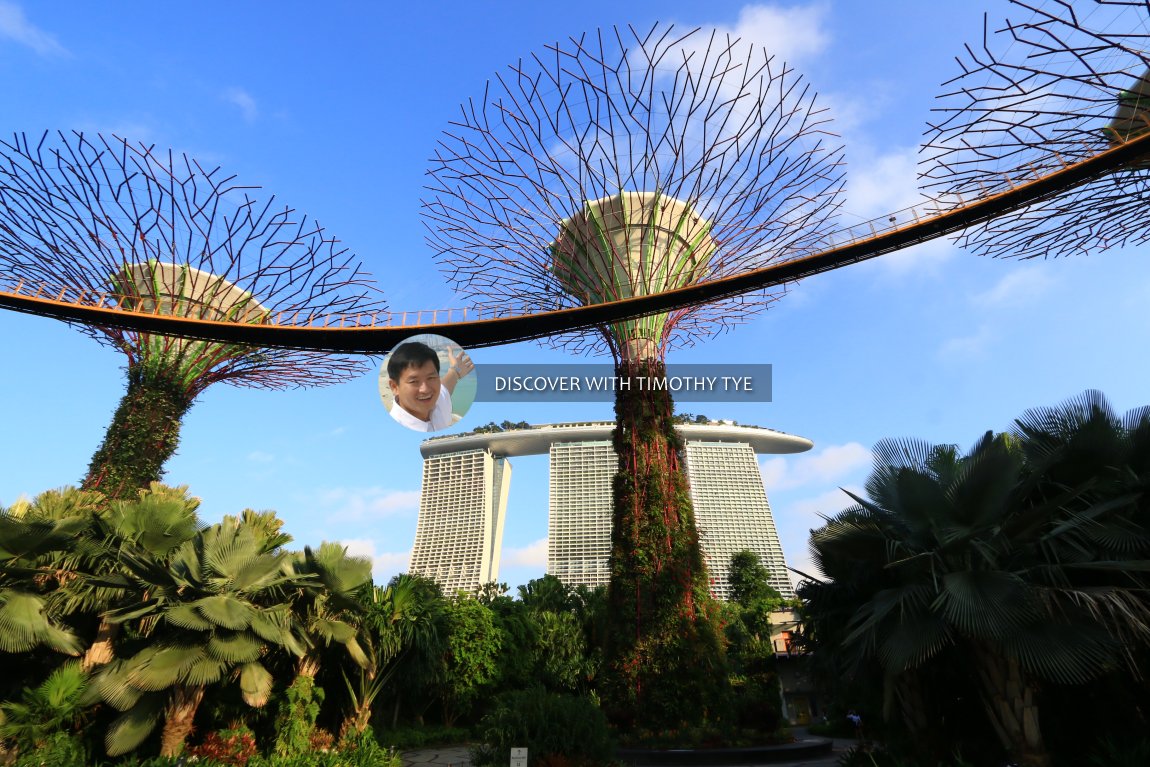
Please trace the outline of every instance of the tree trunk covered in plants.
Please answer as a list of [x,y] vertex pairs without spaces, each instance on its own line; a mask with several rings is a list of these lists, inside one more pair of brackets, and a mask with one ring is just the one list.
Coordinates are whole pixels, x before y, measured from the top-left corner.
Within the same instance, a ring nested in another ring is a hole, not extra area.
[[717,626],[717,605],[711,597],[680,453],[682,445],[672,423],[673,401],[668,391],[650,391],[649,380],[666,378],[666,367],[661,361],[649,359],[619,364],[616,375],[631,382],[629,387],[616,389],[616,424],[612,443],[620,461],[614,485],[611,567],[604,675],[604,703],[609,716],[622,728],[661,729],[719,719],[725,707],[726,666]]
[[1036,689],[1026,676],[1017,659],[1005,656],[986,646],[976,648],[979,676],[988,717],[1002,744],[1022,767],[1049,767],[1051,761],[1041,733]]
[[186,686],[181,684],[175,687],[164,711],[164,723],[161,739],[161,748],[160,755],[166,757],[176,757],[182,752],[187,738],[194,730],[194,718],[205,691],[204,686]]
[[83,490],[99,490],[110,498],[134,497],[137,491],[160,479],[163,465],[177,449],[182,418],[192,404],[192,396],[188,394],[185,386],[176,380],[177,376],[160,371],[146,371],[142,365],[129,365],[128,388],[106,432],[104,440],[94,455],[82,485]]

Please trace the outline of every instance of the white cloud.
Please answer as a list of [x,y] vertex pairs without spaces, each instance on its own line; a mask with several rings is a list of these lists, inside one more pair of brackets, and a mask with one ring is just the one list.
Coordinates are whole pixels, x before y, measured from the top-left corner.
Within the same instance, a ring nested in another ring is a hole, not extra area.
[[68,55],[68,51],[50,34],[38,28],[28,20],[20,6],[14,3],[0,0],[0,39],[7,39],[28,47],[41,56],[59,56]]
[[943,343],[938,352],[938,356],[945,360],[963,361],[982,355],[990,343],[995,339],[995,335],[989,324],[982,324],[976,333],[950,339]]
[[548,538],[544,537],[524,547],[505,549],[502,555],[501,566],[519,566],[542,567],[547,566],[548,546]]
[[324,508],[329,519],[341,521],[355,521],[403,514],[418,509],[420,496],[420,491],[394,490],[376,487],[366,488],[335,488],[322,492],[318,499],[319,505]]
[[[823,522],[822,516],[832,516],[855,503],[840,487],[807,499],[801,500],[787,505],[786,514],[797,520],[806,520],[801,523],[808,529],[822,526]],[[844,488],[853,494],[865,497],[863,487],[855,485],[848,485]]]
[[274,461],[276,457],[272,454],[257,450],[249,453],[246,457],[249,461],[266,464]]
[[395,575],[408,571],[410,563],[411,551],[376,553],[376,542],[370,539],[345,539],[337,542],[346,547],[348,555],[367,557],[372,560],[373,567],[372,571],[374,582],[378,585],[384,585]]
[[938,238],[933,240],[883,255],[877,259],[883,270],[892,275],[934,273],[945,263],[961,250],[947,238]]
[[237,87],[233,87],[228,89],[224,92],[223,97],[227,102],[237,107],[240,111],[245,121],[252,122],[258,117],[259,112],[257,104],[253,96],[244,89]]
[[[776,510],[776,519],[788,566],[815,577],[821,577],[821,572],[815,565],[811,557],[809,543],[809,531],[824,524],[824,517],[831,517],[855,503],[842,489],[834,489],[788,504],[780,510]],[[857,485],[846,485],[845,489],[856,495],[865,497],[863,489]],[[790,576],[795,585],[803,578],[792,572]]]
[[843,207],[864,220],[886,216],[909,207],[923,203],[924,199],[918,189],[916,148],[909,148],[878,154],[866,153],[857,160],[850,162],[847,180],[847,204]]
[[718,26],[721,31],[729,30],[733,35],[762,48],[790,64],[821,54],[829,45],[830,37],[825,28],[828,9],[823,3],[806,6],[783,7],[772,5],[750,5],[742,7],[737,21],[733,28]]
[[850,476],[861,469],[869,468],[872,462],[872,452],[859,443],[853,442],[842,445],[833,445],[816,452],[789,458],[780,456],[763,460],[760,465],[767,494],[814,484],[829,484]]
[[1055,283],[1047,269],[1026,266],[1012,271],[1001,278],[995,286],[973,297],[974,304],[991,307],[1005,307],[1028,303],[1039,297]]
[[[846,201],[838,220],[842,228],[853,227],[857,236],[871,236],[871,220],[879,232],[888,227],[905,225],[935,214],[927,208],[928,201],[918,190],[917,148],[905,148],[879,153],[868,150],[865,138],[860,135],[845,142],[849,150]],[[878,260],[885,272],[898,274],[930,272],[952,257],[958,250],[948,237],[944,237],[881,256]]]

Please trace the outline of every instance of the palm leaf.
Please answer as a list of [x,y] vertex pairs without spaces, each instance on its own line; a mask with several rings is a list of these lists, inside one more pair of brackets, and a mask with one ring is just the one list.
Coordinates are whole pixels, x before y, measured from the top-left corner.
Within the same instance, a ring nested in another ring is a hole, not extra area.
[[88,687],[81,699],[82,705],[93,705],[101,701],[106,702],[118,711],[125,712],[136,706],[142,695],[141,691],[128,683],[130,668],[124,659],[117,659],[100,667],[91,679]]
[[152,598],[142,602],[106,611],[102,617],[110,623],[118,624],[134,620],[154,613],[160,605],[160,599]]
[[354,639],[356,634],[355,628],[344,622],[338,620],[316,619],[312,625],[312,630],[326,642],[334,642],[344,644]]
[[146,648],[128,661],[129,670],[128,682],[142,691],[160,691],[172,686],[183,680],[189,668],[204,657],[204,648],[194,645],[165,644]]
[[147,696],[140,699],[139,703],[114,721],[108,728],[105,737],[105,748],[108,755],[112,757],[122,755],[134,750],[142,744],[155,728],[163,709],[163,698],[159,696]]
[[215,628],[216,624],[202,617],[191,604],[180,604],[167,609],[164,614],[164,620],[177,627],[198,631],[207,631]]
[[937,610],[963,634],[972,638],[999,638],[1038,618],[1037,603],[1024,580],[1016,574],[1002,571],[964,570],[945,574],[942,578],[943,588],[932,607]]
[[1081,684],[1096,678],[1115,665],[1121,647],[1102,627],[1082,622],[1066,623],[1044,621],[1029,624],[1001,639],[999,644],[1007,654],[1017,658],[1025,670],[1042,679],[1060,684]]
[[79,655],[82,650],[82,644],[77,636],[52,624],[45,613],[45,602],[37,595],[12,589],[2,589],[0,593],[0,650],[12,653],[27,652],[41,645],[69,655]]
[[923,664],[953,642],[951,632],[947,622],[937,615],[926,613],[920,613],[900,619],[889,631],[884,633],[877,647],[877,655],[884,668],[895,673],[911,670]]
[[260,656],[263,644],[257,637],[249,633],[233,632],[217,632],[208,642],[206,650],[208,655],[213,658],[231,664],[253,662]]
[[272,675],[260,663],[253,662],[242,665],[240,669],[240,683],[243,699],[249,706],[260,707],[266,704],[272,691],[274,681]]
[[249,627],[253,618],[257,611],[252,605],[233,596],[224,594],[220,594],[202,598],[190,604],[197,609],[202,616],[218,626],[233,630],[241,630]]
[[224,678],[229,668],[229,663],[212,658],[204,654],[186,668],[180,681],[191,687],[200,686],[206,686],[217,682]]

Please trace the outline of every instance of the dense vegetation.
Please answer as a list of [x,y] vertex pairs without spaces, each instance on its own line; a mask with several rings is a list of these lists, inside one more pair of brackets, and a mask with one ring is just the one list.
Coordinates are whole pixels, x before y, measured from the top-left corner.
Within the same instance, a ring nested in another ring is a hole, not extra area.
[[[153,484],[129,500],[72,488],[48,492],[0,511],[0,760],[22,767],[116,764],[158,767],[190,755],[206,765],[273,767],[399,766],[391,747],[412,748],[439,742],[474,741],[476,764],[505,764],[512,745],[528,745],[532,766],[609,762],[615,745],[664,747],[744,745],[782,736],[781,690],[771,638],[771,612],[785,605],[752,552],[734,556],[728,604],[695,593],[693,566],[670,550],[663,570],[630,563],[641,598],[693,607],[646,635],[666,667],[640,681],[648,723],[626,722],[627,678],[609,664],[640,649],[618,643],[618,623],[648,609],[619,601],[613,612],[607,591],[570,588],[549,575],[520,587],[514,598],[498,583],[472,594],[445,595],[427,579],[402,574],[383,587],[371,582],[370,563],[333,543],[296,551],[275,513],[246,510],[208,526],[186,489]],[[1150,407],[1118,417],[1099,394],[1089,393],[1061,407],[1028,411],[1008,433],[987,433],[968,450],[910,440],[881,442],[864,495],[812,533],[812,550],[825,578],[801,585],[805,663],[820,681],[832,731],[850,707],[862,713],[867,736],[882,745],[848,755],[843,764],[1001,767],[1008,759],[1029,767],[1143,764],[1149,752],[1150,584]],[[673,589],[654,576],[675,574]],[[656,480],[636,472],[637,484]]]
[[[389,764],[386,746],[406,747],[492,735],[486,754],[506,762],[497,732],[533,745],[533,759],[569,747],[597,762],[609,754],[611,739],[595,696],[603,660],[605,591],[566,587],[550,575],[520,587],[515,600],[499,584],[488,584],[475,595],[446,596],[429,580],[401,574],[384,587],[372,585],[369,562],[332,543],[295,552],[275,513],[246,511],[211,525],[203,524],[188,490],[156,484],[128,501],[72,488],[50,492],[0,511],[0,651],[6,673],[0,676],[0,737],[15,765],[164,764],[189,753],[204,763],[296,766]],[[525,730],[515,719],[524,700],[567,717],[560,735]]]
[[1124,752],[1135,762],[1146,754],[1150,693],[1141,675],[1149,671],[1150,609],[1150,407],[1117,416],[1100,394],[1089,392],[1059,407],[1027,411],[1008,433],[986,433],[968,450],[910,440],[881,442],[875,447],[876,462],[862,498],[812,533],[812,550],[827,580],[802,584],[808,647],[834,697],[860,706],[867,722],[887,721],[882,737],[899,764],[939,764],[960,752],[967,763],[1001,765],[1008,757],[1024,766],[1119,764]]

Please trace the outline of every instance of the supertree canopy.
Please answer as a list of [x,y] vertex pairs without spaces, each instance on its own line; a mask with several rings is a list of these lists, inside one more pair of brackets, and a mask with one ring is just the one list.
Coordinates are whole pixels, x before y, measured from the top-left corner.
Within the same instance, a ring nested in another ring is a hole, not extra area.
[[[468,101],[438,144],[423,210],[433,248],[455,286],[482,310],[498,315],[580,306],[663,292],[817,252],[824,247],[843,184],[841,154],[808,87],[790,68],[763,50],[728,36],[656,25],[646,32],[616,28],[557,43],[497,74],[480,100]],[[622,726],[667,727],[722,716],[724,663],[683,467],[669,392],[638,385],[617,387],[614,447],[620,461],[614,488],[609,627],[603,694],[609,713]],[[764,308],[778,296],[761,292],[609,325],[552,340],[576,351],[610,351],[621,379],[634,381],[664,376],[667,350],[719,331]]]
[[[205,320],[262,323],[274,312],[306,320],[330,312],[379,310],[379,296],[354,258],[317,224],[268,198],[261,199],[218,169],[206,169],[186,156],[116,138],[47,132],[36,140],[20,134],[0,143],[0,277],[82,304],[111,306]],[[214,382],[273,389],[331,384],[363,372],[365,363],[360,359],[303,351],[258,348],[214,342],[179,339],[129,330],[79,325],[79,330],[127,355],[128,389],[82,484],[114,496],[133,493],[159,479],[163,464],[177,448],[180,421],[197,396]]]
[[[963,72],[946,84],[937,119],[928,129],[923,166],[924,188],[928,194],[954,202],[1001,192],[1014,184],[1052,172],[1150,131],[1150,6],[1143,0],[1058,0],[1036,5],[1014,0],[1021,20],[988,27],[980,47],[969,46],[958,60]],[[1146,242],[1150,235],[1145,212],[1150,196],[1150,159],[1139,159],[1106,175],[968,231],[958,241],[978,253],[999,257],[1052,257]]]

